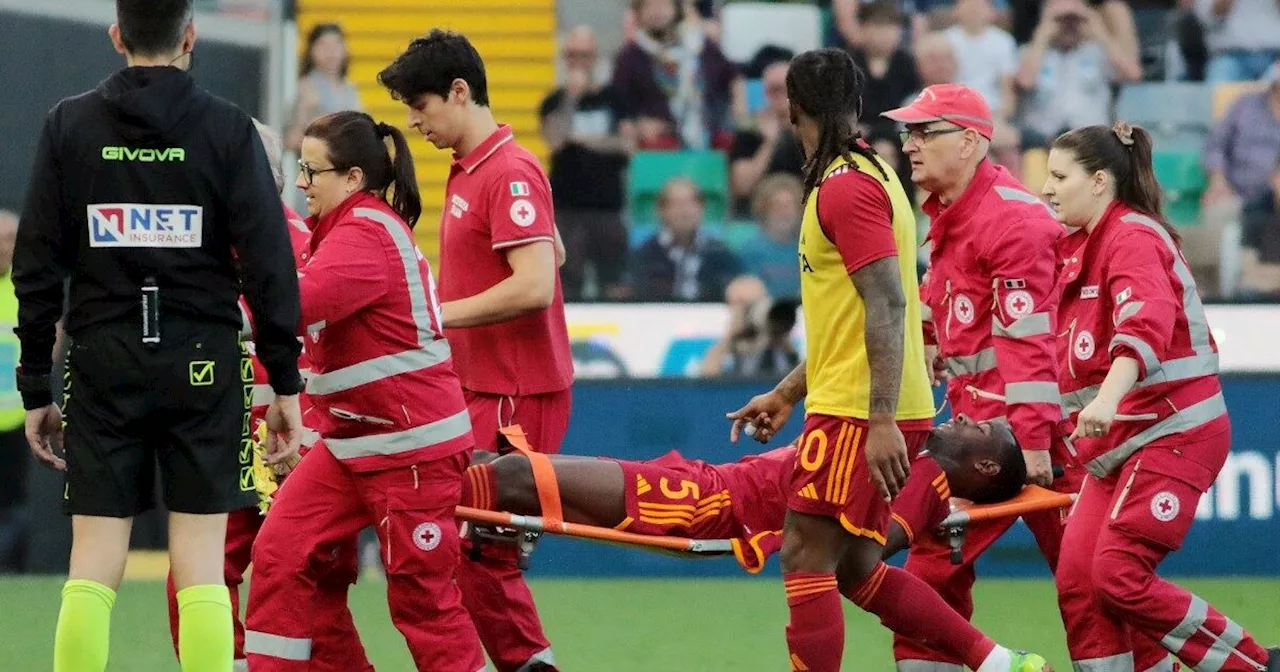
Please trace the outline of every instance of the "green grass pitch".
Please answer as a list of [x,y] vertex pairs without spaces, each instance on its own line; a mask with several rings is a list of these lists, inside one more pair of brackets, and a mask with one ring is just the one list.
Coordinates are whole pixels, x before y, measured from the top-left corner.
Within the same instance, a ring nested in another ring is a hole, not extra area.
[[[787,616],[781,586],[776,579],[748,578],[736,580],[535,580],[531,583],[561,666],[568,671],[648,672],[773,671],[787,669],[783,631]],[[1059,670],[1070,670],[1051,584],[1046,580],[979,580],[975,622],[999,642],[1044,653]],[[51,645],[58,609],[61,578],[4,578],[0,580],[0,669],[9,672],[46,672],[51,669]],[[123,585],[114,613],[110,671],[114,672],[178,670],[170,648],[162,582],[137,580]],[[1280,641],[1280,617],[1274,596],[1280,595],[1280,579],[1186,580],[1186,585],[1239,621],[1265,644]],[[380,672],[400,672],[414,669],[401,638],[390,624],[384,595],[385,583],[364,580],[352,592],[351,605],[370,657]],[[848,631],[844,670],[892,670],[889,635],[875,620],[846,603]]]

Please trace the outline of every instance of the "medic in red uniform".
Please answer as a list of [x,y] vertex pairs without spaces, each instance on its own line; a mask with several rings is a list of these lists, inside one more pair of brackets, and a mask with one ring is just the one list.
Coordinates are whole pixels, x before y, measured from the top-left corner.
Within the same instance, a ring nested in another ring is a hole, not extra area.
[[[430,267],[414,243],[411,227],[422,210],[407,144],[399,131],[360,112],[339,112],[314,120],[303,135],[298,186],[307,194],[312,257],[300,274],[303,323],[312,370],[307,387],[321,440],[282,484],[252,550],[253,571],[244,645],[252,669],[266,672],[313,669],[314,639],[336,619],[350,619],[346,606],[325,599],[322,583],[331,567],[317,559],[335,559],[363,527],[374,525],[380,539],[392,621],[403,635],[419,671],[474,672],[484,666],[483,653],[454,578],[459,559],[459,537],[453,515],[473,442],[465,400],[443,335]],[[394,159],[386,146],[388,139],[395,144]]]
[[1230,450],[1230,424],[1218,377],[1218,350],[1175,230],[1162,219],[1159,188],[1152,170],[1152,139],[1145,130],[1120,123],[1114,127],[1092,126],[1068,132],[1054,141],[1044,193],[1063,224],[1079,229],[1058,245],[1061,264],[1058,357],[1064,408],[1075,427],[1069,446],[1090,473],[1068,520],[1056,577],[1064,610],[1097,612],[1105,617],[1082,632],[1068,632],[1068,642],[1077,670],[1135,669],[1130,644],[1141,639],[1154,640],[1195,670],[1252,671],[1280,670],[1280,650],[1266,651],[1240,626],[1200,598],[1153,573],[1168,553],[1178,549],[1193,521],[1199,500],[1215,480]]
[[[443,322],[466,397],[477,449],[497,451],[500,427],[519,423],[537,451],[558,453],[569,422],[573,371],[558,268],[559,245],[548,180],[535,156],[515,142],[510,126],[497,124],[490,109],[483,60],[464,36],[437,30],[417,40],[378,76],[381,83],[408,107],[409,124],[437,148],[453,150],[455,160],[450,170],[441,225],[439,286]],[[476,548],[464,540],[465,559],[457,573],[464,600],[489,655],[499,672],[554,670],[554,655],[517,562],[519,551],[514,544],[488,543]]]

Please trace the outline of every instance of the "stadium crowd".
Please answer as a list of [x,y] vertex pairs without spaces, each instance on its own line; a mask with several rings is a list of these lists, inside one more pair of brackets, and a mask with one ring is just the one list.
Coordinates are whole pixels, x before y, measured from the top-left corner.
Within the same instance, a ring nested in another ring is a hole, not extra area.
[[[1043,184],[1048,143],[1067,128],[1113,121],[1120,106],[1127,120],[1153,128],[1158,165],[1189,177],[1164,181],[1179,224],[1189,229],[1187,254],[1208,296],[1272,299],[1280,295],[1280,225],[1275,212],[1280,135],[1280,6],[1271,1],[1051,0],[1047,3],[998,0],[836,0],[818,3],[826,20],[821,42],[850,50],[868,78],[862,113],[864,138],[908,180],[896,126],[878,117],[934,83],[959,82],[983,92],[997,118],[993,157],[1035,188]],[[678,0],[633,0],[624,18],[626,41],[614,55],[601,53],[590,27],[570,28],[561,43],[562,86],[548,93],[541,110],[543,135],[552,151],[549,165],[559,221],[570,255],[563,273],[567,300],[719,301],[739,274],[756,275],[772,297],[795,296],[794,250],[803,200],[799,181],[804,159],[789,128],[785,79],[791,50],[760,37],[725,35],[721,20],[737,3]],[[1201,101],[1189,107],[1215,111],[1194,119],[1174,106],[1152,104],[1174,89]],[[747,62],[731,62],[722,45],[733,39],[755,40],[759,47]],[[627,176],[628,165],[643,165],[646,177]],[[669,178],[653,186],[654,173]]]

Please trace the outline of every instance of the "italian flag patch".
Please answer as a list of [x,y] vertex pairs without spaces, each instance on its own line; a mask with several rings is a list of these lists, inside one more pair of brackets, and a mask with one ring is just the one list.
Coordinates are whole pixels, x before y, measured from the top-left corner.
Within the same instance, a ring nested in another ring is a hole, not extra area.
[[509,185],[511,196],[516,197],[530,196],[530,190],[527,182],[519,181],[509,183]]

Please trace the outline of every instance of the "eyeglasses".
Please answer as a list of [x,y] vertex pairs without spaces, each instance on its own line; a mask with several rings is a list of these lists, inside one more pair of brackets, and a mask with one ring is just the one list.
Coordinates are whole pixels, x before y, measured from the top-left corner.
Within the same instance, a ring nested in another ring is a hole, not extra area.
[[936,128],[923,128],[907,129],[899,132],[901,143],[905,145],[908,141],[913,139],[919,144],[926,144],[933,136],[962,132],[966,129],[955,127],[938,129]]
[[313,186],[315,175],[330,172],[337,172],[343,169],[335,167],[324,169],[315,169],[300,159],[297,163],[308,187]]

